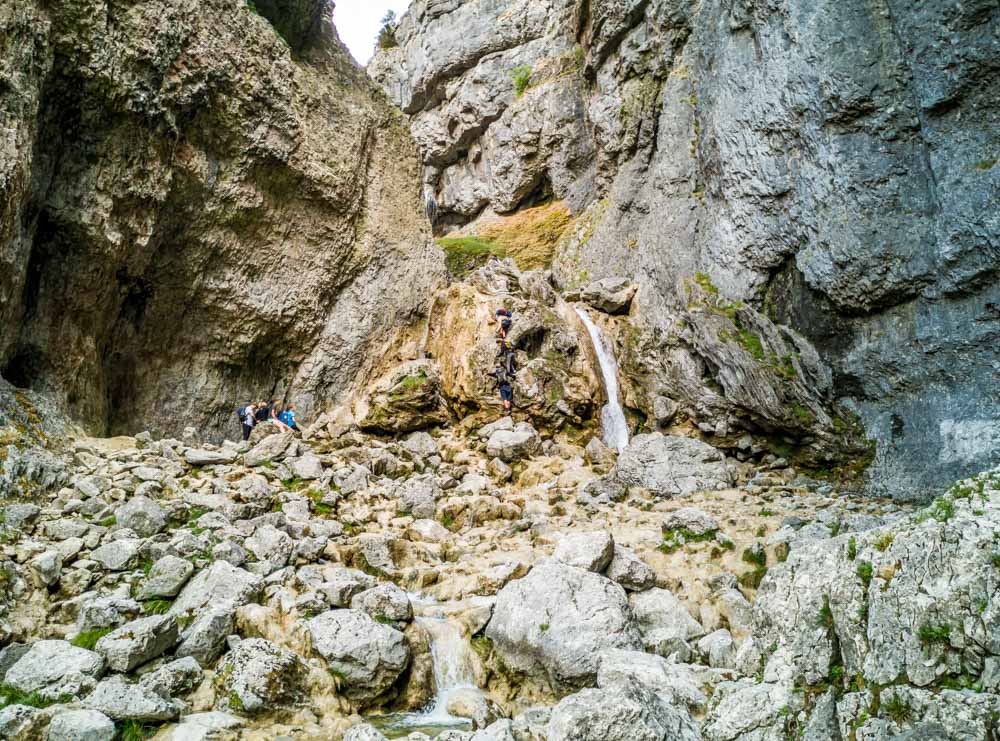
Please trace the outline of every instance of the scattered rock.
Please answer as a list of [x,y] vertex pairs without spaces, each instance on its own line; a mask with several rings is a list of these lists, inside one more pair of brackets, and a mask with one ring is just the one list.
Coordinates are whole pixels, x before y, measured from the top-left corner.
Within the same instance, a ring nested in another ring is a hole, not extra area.
[[37,692],[46,698],[58,699],[65,695],[76,695],[80,689],[88,686],[87,680],[99,678],[104,668],[104,660],[98,653],[74,646],[67,642],[59,640],[42,640],[35,642],[7,672],[4,678],[5,683],[25,693]]
[[615,544],[612,558],[607,567],[606,576],[616,582],[629,591],[643,591],[651,588],[656,585],[656,575],[652,568],[630,550]]
[[163,530],[167,523],[167,515],[161,506],[146,496],[136,496],[115,510],[116,523],[118,527],[130,529],[142,537],[149,537]]
[[606,531],[593,531],[589,532],[578,532],[567,535],[557,544],[553,554],[555,560],[571,566],[598,573],[603,572],[610,562],[614,553],[614,542],[610,533]]
[[138,598],[143,600],[154,598],[171,598],[177,595],[190,578],[194,571],[194,566],[190,561],[171,555],[166,555],[155,562],[150,570],[138,592]]
[[113,677],[100,682],[84,702],[87,707],[99,711],[114,720],[119,721],[133,720],[143,722],[168,721],[177,718],[180,712],[180,705],[162,697],[146,687],[138,684],[130,684],[120,677]]
[[114,723],[109,717],[99,711],[83,709],[84,710],[67,710],[56,713],[52,718],[45,736],[46,741],[111,741],[115,738],[116,730]]
[[301,695],[306,668],[298,656],[266,640],[258,638],[249,638],[240,641],[224,658],[217,673],[219,704],[223,709],[230,709],[241,713],[256,714],[297,701]]
[[156,615],[132,621],[99,639],[95,647],[96,651],[106,659],[108,669],[118,672],[128,672],[162,654],[176,643],[178,635],[178,627],[174,617],[167,615]]

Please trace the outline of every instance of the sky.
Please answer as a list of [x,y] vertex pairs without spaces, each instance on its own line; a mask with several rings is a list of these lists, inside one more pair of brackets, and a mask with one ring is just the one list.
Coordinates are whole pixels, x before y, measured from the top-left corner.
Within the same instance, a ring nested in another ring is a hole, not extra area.
[[387,10],[392,9],[400,17],[410,3],[410,0],[336,0],[333,17],[340,37],[360,64],[365,65],[373,53],[375,41],[380,26],[380,22]]

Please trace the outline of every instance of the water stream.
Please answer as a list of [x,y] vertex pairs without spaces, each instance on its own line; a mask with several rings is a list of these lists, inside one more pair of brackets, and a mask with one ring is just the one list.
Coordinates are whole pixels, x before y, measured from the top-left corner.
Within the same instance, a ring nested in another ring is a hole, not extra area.
[[611,448],[621,451],[627,446],[629,437],[627,423],[619,399],[619,391],[616,360],[601,331],[582,308],[576,306],[575,310],[587,329],[600,365],[608,401],[602,410],[601,421],[604,442]]
[[426,630],[431,640],[431,652],[436,694],[432,702],[420,712],[399,713],[369,718],[388,738],[396,738],[418,730],[432,737],[448,729],[471,730],[471,721],[448,713],[448,703],[458,691],[480,691],[475,682],[475,667],[472,649],[458,622],[425,602],[414,599],[415,621]]

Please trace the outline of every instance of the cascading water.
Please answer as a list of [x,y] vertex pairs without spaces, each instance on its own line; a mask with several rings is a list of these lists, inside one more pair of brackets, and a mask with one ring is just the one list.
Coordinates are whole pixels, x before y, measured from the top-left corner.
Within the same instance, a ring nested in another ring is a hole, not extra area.
[[441,606],[415,595],[410,596],[416,614],[414,621],[426,630],[431,640],[430,646],[436,694],[431,704],[419,712],[400,713],[372,718],[373,722],[390,738],[418,730],[433,737],[447,729],[466,729],[472,724],[468,719],[452,715],[448,710],[449,703],[457,692],[480,691],[475,682],[475,661],[470,644],[463,633],[459,622],[447,616]]
[[616,361],[600,330],[582,308],[576,306],[575,310],[587,329],[600,365],[608,400],[602,411],[601,421],[604,443],[620,452],[627,446],[629,437],[627,423],[620,403]]

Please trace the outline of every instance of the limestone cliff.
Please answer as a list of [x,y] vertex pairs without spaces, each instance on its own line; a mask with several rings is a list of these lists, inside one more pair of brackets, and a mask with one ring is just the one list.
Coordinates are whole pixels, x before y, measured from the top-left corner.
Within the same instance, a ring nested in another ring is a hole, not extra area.
[[353,63],[335,35],[327,0],[282,3],[235,0],[158,0],[139,2],[14,0],[0,5],[0,271],[0,375],[18,385],[56,391],[74,415],[99,433],[143,429],[176,434],[190,423],[209,433],[233,432],[236,405],[253,397],[290,394],[308,412],[344,397],[400,326],[419,316],[429,289],[444,275],[440,252],[430,241],[419,193],[419,163],[401,117]]
[[[795,439],[800,434],[787,420],[802,403],[782,393],[752,398],[719,361],[718,347],[729,345],[729,360],[780,366],[782,350],[768,346],[768,318],[805,336],[832,372],[823,392],[857,410],[879,447],[869,474],[869,487],[911,496],[995,462],[1000,452],[1000,416],[993,407],[998,334],[997,277],[1000,222],[994,205],[1000,193],[1000,33],[1000,8],[991,0],[961,3],[848,0],[711,0],[701,3],[672,0],[415,0],[396,32],[399,46],[381,51],[368,71],[407,114],[424,163],[424,193],[439,232],[483,233],[482,224],[550,197],[567,202],[575,218],[556,248],[552,266],[565,287],[619,275],[642,284],[631,316],[639,341],[619,340],[619,352],[633,379],[623,379],[628,404],[650,418],[657,398],[679,402],[688,415],[708,429],[745,426]],[[692,279],[747,312],[739,327],[706,353],[704,337],[663,343],[684,316]]]

